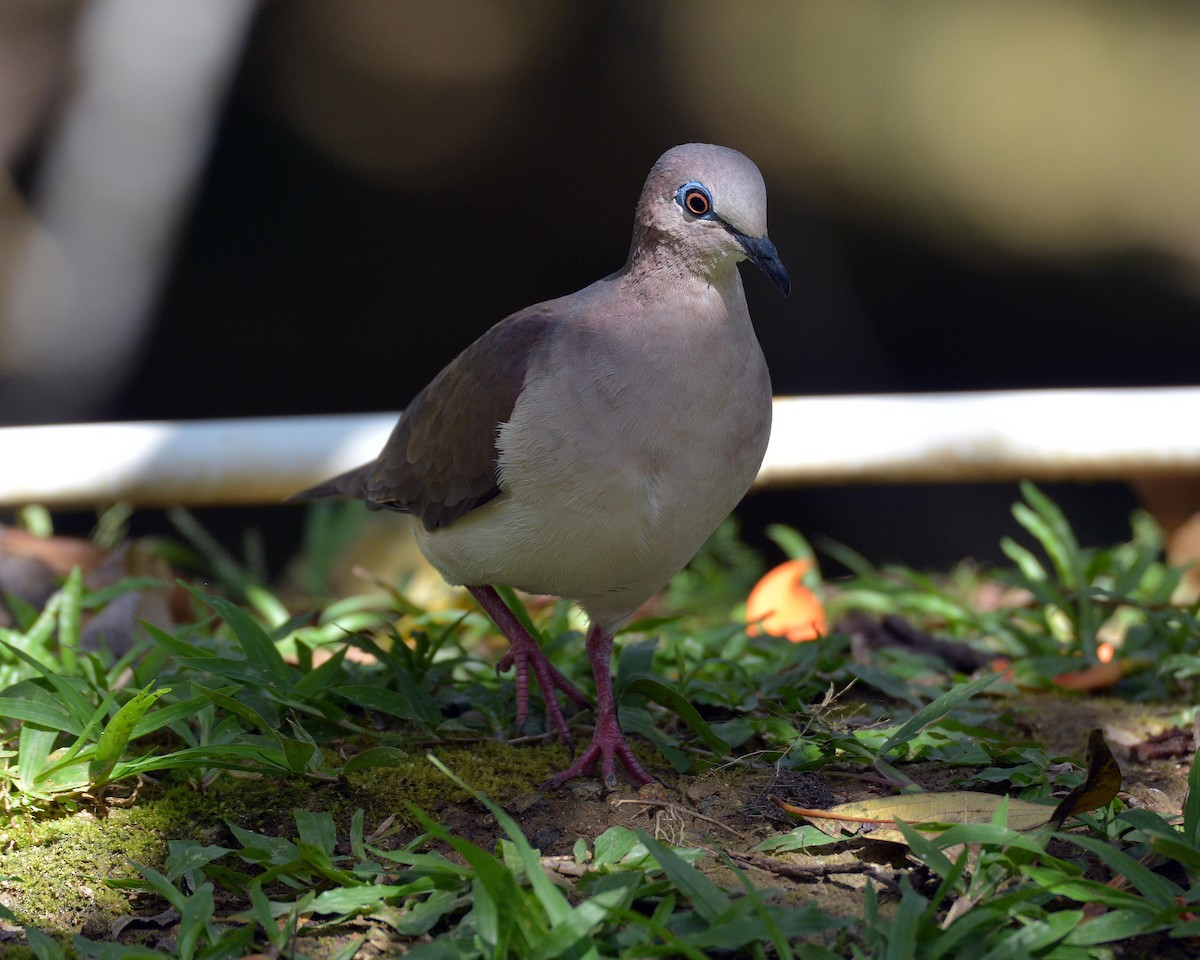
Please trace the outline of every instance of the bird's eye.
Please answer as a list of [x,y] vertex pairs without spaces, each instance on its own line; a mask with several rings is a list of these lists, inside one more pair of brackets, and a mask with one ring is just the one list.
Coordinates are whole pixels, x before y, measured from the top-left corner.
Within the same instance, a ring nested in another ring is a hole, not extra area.
[[698,183],[690,182],[680,188],[677,195],[677,200],[686,211],[696,217],[707,217],[712,211],[712,201],[707,189]]

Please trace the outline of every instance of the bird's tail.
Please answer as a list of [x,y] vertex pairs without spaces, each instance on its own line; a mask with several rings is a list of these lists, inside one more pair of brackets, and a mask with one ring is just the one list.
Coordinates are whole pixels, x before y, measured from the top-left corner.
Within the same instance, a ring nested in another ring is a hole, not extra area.
[[366,464],[343,473],[323,482],[287,497],[284,502],[293,502],[335,498],[354,498],[363,496],[363,484],[368,470],[372,464]]

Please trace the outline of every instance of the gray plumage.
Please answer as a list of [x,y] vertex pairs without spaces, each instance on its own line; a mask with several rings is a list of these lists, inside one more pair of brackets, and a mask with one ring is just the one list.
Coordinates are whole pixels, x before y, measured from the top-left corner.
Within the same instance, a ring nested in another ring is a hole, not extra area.
[[[412,400],[377,460],[297,495],[297,500],[344,494],[415,515],[417,544],[448,582],[468,585],[496,618],[505,618],[485,594],[495,584],[571,598],[585,610],[594,626],[587,642],[594,658],[633,612],[683,567],[749,488],[761,463],[770,429],[771,393],[768,372],[750,322],[736,263],[751,258],[786,294],[789,280],[766,233],[764,181],[753,163],[736,151],[703,143],[671,149],[653,166],[639,199],[629,257],[622,269],[574,294],[524,309],[489,329]],[[624,743],[612,708],[605,653],[603,678],[596,668],[600,713],[593,748],[557,780],[576,775],[600,758],[606,782],[612,782],[614,754],[641,780],[648,779]],[[510,634],[518,671],[534,666],[552,718],[564,735],[566,728],[550,685],[569,692],[530,640]]]

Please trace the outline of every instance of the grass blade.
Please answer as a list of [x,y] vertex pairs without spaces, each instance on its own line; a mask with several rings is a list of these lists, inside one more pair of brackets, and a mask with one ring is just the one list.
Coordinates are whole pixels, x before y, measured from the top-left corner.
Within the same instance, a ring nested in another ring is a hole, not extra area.
[[160,697],[170,692],[170,688],[164,687],[152,692],[148,685],[122,706],[103,730],[97,742],[94,756],[89,771],[95,787],[100,788],[106,783],[109,775],[123,754],[139,721]]
[[700,916],[708,923],[713,923],[732,906],[732,901],[720,888],[675,853],[642,831],[637,831],[639,839],[651,853],[674,886],[692,902]]
[[1154,872],[1134,858],[1103,841],[1089,836],[1070,834],[1058,835],[1094,854],[1115,873],[1125,877],[1144,896],[1162,910],[1171,910],[1177,907],[1183,892],[1179,887]]
[[0,639],[0,643],[20,659],[31,666],[48,681],[55,690],[72,717],[80,724],[81,730],[91,718],[94,708],[75,686],[56,671],[17,647]]
[[942,719],[959,706],[999,679],[1001,674],[993,673],[956,685],[918,711],[895,731],[879,748],[877,755],[881,760],[893,747],[907,740],[928,726]]
[[223,598],[206,594],[184,582],[180,581],[195,597],[207,605],[224,620],[233,631],[249,661],[263,668],[280,687],[290,689],[293,681],[292,672],[266,631],[253,619],[245,609]]
[[0,718],[19,720],[78,736],[83,728],[63,710],[55,704],[41,702],[35,699],[24,697],[6,696],[0,698]]
[[617,701],[627,694],[643,696],[671,710],[704,740],[709,749],[718,757],[728,756],[730,749],[729,745],[716,734],[692,704],[675,689],[655,679],[645,676],[636,676],[629,681],[618,694]]
[[59,651],[64,676],[73,676],[77,674],[76,652],[79,647],[80,638],[83,585],[82,572],[80,566],[74,566],[64,582],[60,595],[61,599],[59,611]]

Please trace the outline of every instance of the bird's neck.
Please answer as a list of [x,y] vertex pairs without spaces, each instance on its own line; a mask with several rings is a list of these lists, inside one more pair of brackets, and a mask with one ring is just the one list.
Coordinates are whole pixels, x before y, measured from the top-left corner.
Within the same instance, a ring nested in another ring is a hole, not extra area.
[[676,299],[683,293],[713,288],[724,296],[740,289],[736,257],[728,256],[716,261],[703,259],[679,244],[672,236],[646,226],[635,234],[628,259],[619,276],[644,298]]

